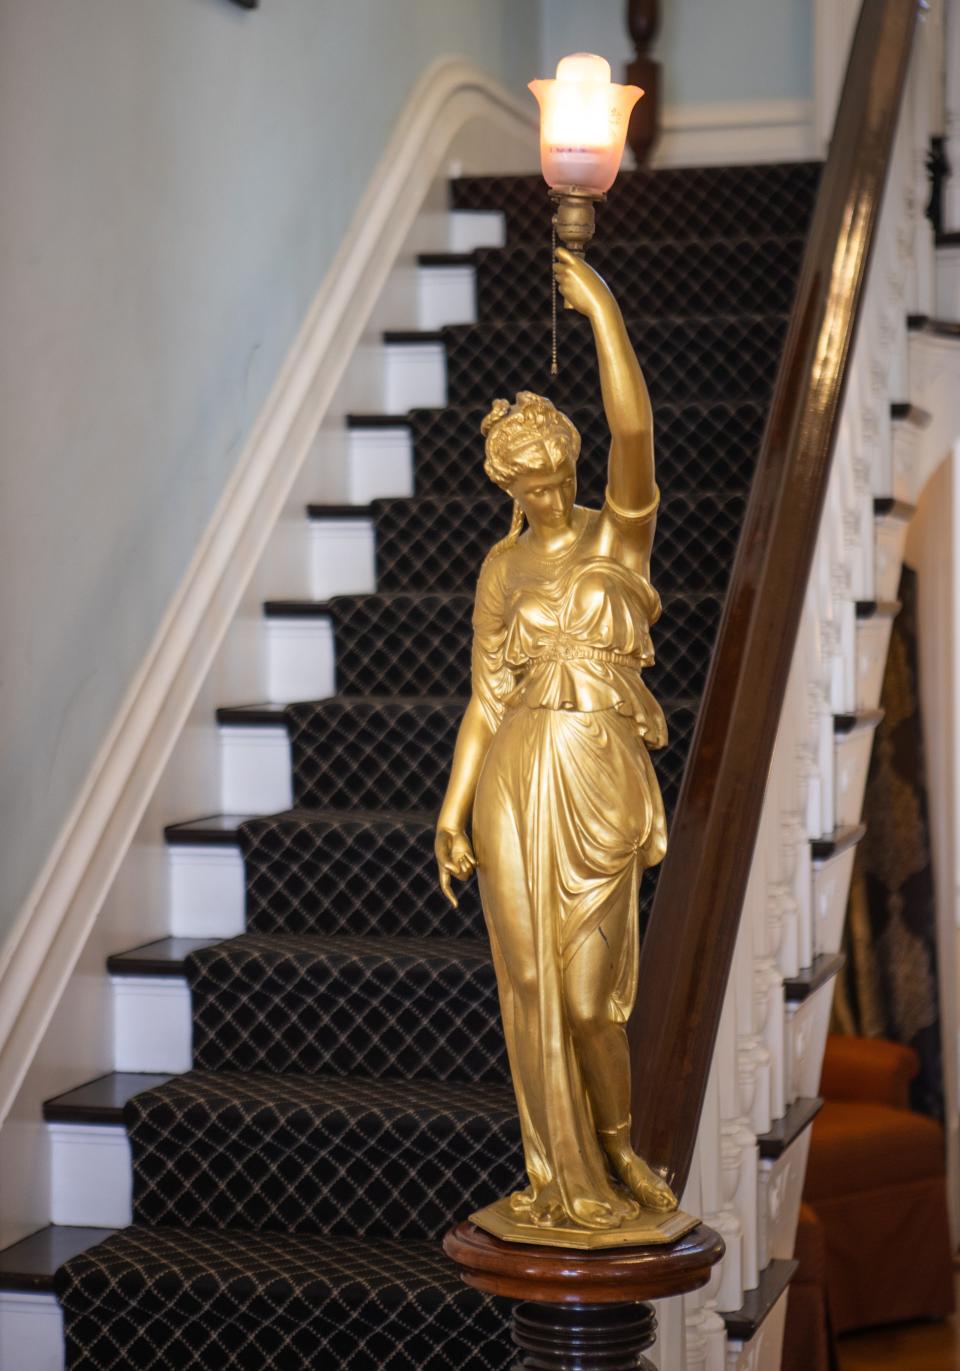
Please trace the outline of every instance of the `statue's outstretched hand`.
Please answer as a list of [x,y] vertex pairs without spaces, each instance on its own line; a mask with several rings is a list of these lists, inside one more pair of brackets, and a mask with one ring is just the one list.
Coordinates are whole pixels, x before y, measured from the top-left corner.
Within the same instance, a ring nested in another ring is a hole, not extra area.
[[558,287],[566,303],[589,318],[595,318],[599,311],[613,300],[609,288],[597,272],[581,257],[560,246],[556,251],[555,268]]
[[435,849],[438,866],[439,884],[445,896],[454,908],[458,907],[458,900],[453,890],[451,878],[455,876],[459,881],[467,881],[476,868],[476,860],[468,834],[461,830],[437,829]]

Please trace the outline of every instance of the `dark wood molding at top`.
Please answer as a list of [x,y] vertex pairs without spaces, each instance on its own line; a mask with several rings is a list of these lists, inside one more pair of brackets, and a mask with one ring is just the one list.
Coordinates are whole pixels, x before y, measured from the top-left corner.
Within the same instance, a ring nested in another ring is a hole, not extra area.
[[868,263],[871,255],[914,33],[917,5],[899,0],[865,0],[855,34],[832,141],[805,250],[797,291],[707,685],[641,957],[637,1002],[630,1024],[635,1146],[680,1194],[687,1180],[759,823],[763,795],[815,546]]

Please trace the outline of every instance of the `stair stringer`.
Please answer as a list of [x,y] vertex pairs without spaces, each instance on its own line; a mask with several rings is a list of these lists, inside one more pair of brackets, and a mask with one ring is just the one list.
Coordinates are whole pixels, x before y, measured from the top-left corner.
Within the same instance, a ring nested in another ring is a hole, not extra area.
[[383,408],[384,358],[376,340],[385,327],[408,326],[417,309],[416,253],[464,248],[452,233],[444,192],[449,174],[531,171],[538,163],[535,113],[480,70],[457,58],[431,64],[413,90],[337,255],[315,298],[181,584],[0,958],[0,1162],[5,1180],[0,1247],[50,1221],[50,1175],[40,1110],[44,1097],[113,1068],[113,1002],[104,959],[109,952],[163,935],[170,928],[170,901],[163,837],[164,825],[198,809],[220,809],[220,762],[215,707],[266,695],[267,648],[261,608],[264,598],[302,594],[310,572],[303,504],[332,481],[343,415],[352,407]]

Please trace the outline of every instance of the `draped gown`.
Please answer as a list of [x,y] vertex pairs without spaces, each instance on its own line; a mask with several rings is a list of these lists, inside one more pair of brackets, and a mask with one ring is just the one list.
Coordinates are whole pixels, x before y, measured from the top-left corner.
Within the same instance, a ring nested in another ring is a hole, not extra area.
[[[614,1023],[625,1024],[636,994],[638,955],[637,892],[641,871],[661,861],[667,846],[662,798],[647,749],[666,743],[666,720],[640,674],[654,659],[649,627],[660,615],[660,599],[649,580],[620,559],[638,523],[605,506],[601,511],[574,508],[575,541],[556,554],[539,553],[529,537],[491,552],[480,571],[473,620],[473,691],[494,734],[479,777],[473,813],[473,833],[481,895],[497,976],[506,1041],[517,1098],[529,1188],[511,1198],[519,1222],[612,1228],[639,1209],[611,1179],[594,1124],[566,1007],[565,980],[586,940],[597,930],[615,937],[603,1011]],[[530,955],[511,959],[505,948],[516,948],[518,928]]]

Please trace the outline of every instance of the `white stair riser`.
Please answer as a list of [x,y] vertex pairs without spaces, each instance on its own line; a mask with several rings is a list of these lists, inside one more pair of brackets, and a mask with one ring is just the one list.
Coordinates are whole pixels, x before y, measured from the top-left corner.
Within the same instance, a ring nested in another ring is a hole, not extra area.
[[939,248],[936,253],[936,314],[939,319],[950,321],[960,321],[960,247],[951,246]]
[[132,1222],[132,1166],[129,1142],[124,1126],[65,1123],[49,1123],[47,1127],[50,1149],[51,1179],[51,1222],[65,1225],[103,1227],[122,1227]]
[[764,1262],[777,1258],[790,1258],[793,1253],[812,1129],[808,1127],[776,1160],[761,1160],[759,1188],[760,1220]]
[[855,709],[860,710],[874,709],[878,707],[893,620],[888,616],[877,615],[858,622],[856,640],[856,694]]
[[753,1337],[746,1343],[733,1339],[728,1340],[726,1371],[780,1371],[783,1339],[789,1289],[782,1294]]
[[854,825],[860,822],[866,781],[874,738],[874,728],[857,728],[848,733],[837,736],[835,750],[835,802],[834,822],[837,827]]
[[851,847],[828,860],[813,863],[813,876],[814,954],[838,952],[840,948],[855,850]]
[[439,408],[445,406],[447,399],[446,353],[440,342],[411,343],[387,343],[384,348],[384,411],[389,414],[404,414],[415,408]]
[[449,213],[447,250],[456,253],[467,253],[483,247],[503,247],[506,241],[506,219],[501,211],[482,211],[454,210]]
[[476,274],[474,268],[468,265],[450,266],[419,266],[417,272],[417,320],[419,329],[431,331],[450,325],[475,323],[477,316],[476,289]]
[[824,1048],[829,1025],[834,983],[832,978],[799,1004],[787,1004],[788,1103],[798,1098],[816,1096],[818,1092]]
[[895,600],[898,593],[903,555],[908,525],[906,520],[889,517],[879,517],[875,522],[874,596],[880,600]]
[[376,590],[375,555],[375,529],[371,519],[312,519],[310,528],[311,584],[312,599],[323,601],[337,595],[368,593]]
[[192,1063],[192,1031],[190,994],[186,979],[142,976],[111,976],[114,1007],[114,1070],[121,1072],[166,1072],[177,1074],[190,1070]]
[[290,808],[293,804],[291,752],[286,728],[267,725],[262,727],[221,725],[219,731],[221,750],[221,803],[223,812],[230,814],[270,814]]
[[289,618],[271,617],[266,620],[267,636],[267,674],[269,703],[281,704],[295,701],[327,698],[335,693],[335,647],[332,621],[327,617],[305,618]]
[[11,1291],[0,1291],[0,1367],[10,1371],[64,1371],[63,1321],[60,1306],[54,1294]]
[[233,937],[243,931],[245,903],[244,868],[239,846],[178,845],[168,847],[170,870],[171,932],[174,936],[197,937]]
[[348,429],[346,450],[347,472],[346,480],[349,503],[364,505],[377,498],[410,497],[414,492],[413,445],[410,429],[405,426],[392,427],[361,427]]

